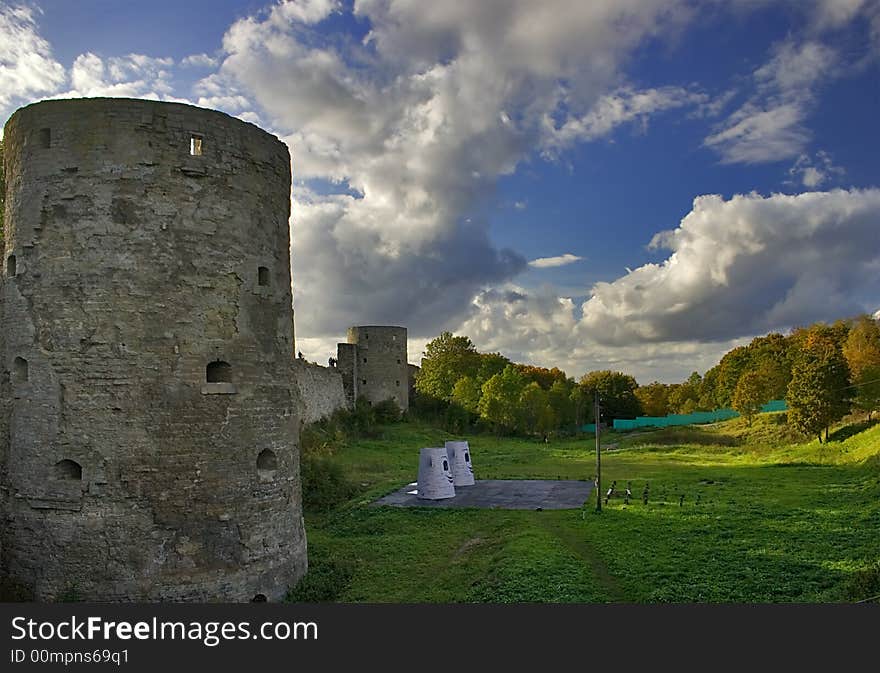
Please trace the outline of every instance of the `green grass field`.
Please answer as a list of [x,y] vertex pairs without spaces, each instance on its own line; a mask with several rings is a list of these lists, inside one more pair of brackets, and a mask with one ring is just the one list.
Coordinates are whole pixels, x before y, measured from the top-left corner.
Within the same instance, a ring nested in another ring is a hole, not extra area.
[[[379,438],[356,441],[331,453],[358,487],[360,495],[329,513],[306,514],[311,573],[292,594],[292,600],[334,600],[348,602],[804,602],[855,600],[874,590],[880,573],[870,573],[880,561],[880,425],[847,426],[837,431],[829,444],[797,443],[788,434],[782,414],[764,414],[749,429],[741,419],[710,426],[603,436],[603,484],[631,482],[635,499],[628,505],[615,498],[597,515],[593,501],[579,510],[537,511],[370,507],[369,502],[414,479],[419,447],[441,445],[450,435],[415,421],[382,427]],[[595,452],[591,438],[539,442],[479,435],[469,438],[477,478],[591,478],[595,471]],[[646,480],[649,484],[650,502],[644,506],[641,496]]]

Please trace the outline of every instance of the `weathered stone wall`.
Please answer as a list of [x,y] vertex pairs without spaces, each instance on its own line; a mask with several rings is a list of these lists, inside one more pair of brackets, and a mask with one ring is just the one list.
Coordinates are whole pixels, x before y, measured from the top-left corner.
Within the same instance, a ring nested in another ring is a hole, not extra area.
[[[306,541],[301,513],[296,392],[291,384],[293,343],[289,257],[290,158],[285,144],[256,127],[221,113],[179,104],[117,99],[45,101],[16,111],[5,127],[7,191],[2,316],[2,400],[0,428],[9,427],[3,477],[2,573],[30,590],[37,600],[54,600],[68,591],[90,600],[249,600],[259,594],[277,600],[306,570]],[[209,383],[207,366],[217,360],[231,365]],[[190,152],[200,139],[202,154]]]
[[357,344],[341,343],[337,345],[337,368],[342,376],[343,382],[344,390],[349,407],[353,408],[357,395],[357,389],[356,382],[358,373],[357,360]]
[[407,359],[407,328],[392,326],[354,326],[349,328],[347,342],[356,345],[356,370],[354,378],[354,386],[355,396],[363,396],[371,402],[376,403],[392,398],[404,412],[409,408],[408,378],[409,374]]
[[342,372],[335,368],[325,367],[305,361],[297,360],[294,367],[294,380],[296,384],[302,401],[301,412],[301,421],[305,424],[311,423],[330,416],[336,409],[351,408],[344,389]]
[[412,404],[416,393],[415,385],[417,377],[420,371],[420,367],[413,364],[408,364],[408,391],[410,404]]

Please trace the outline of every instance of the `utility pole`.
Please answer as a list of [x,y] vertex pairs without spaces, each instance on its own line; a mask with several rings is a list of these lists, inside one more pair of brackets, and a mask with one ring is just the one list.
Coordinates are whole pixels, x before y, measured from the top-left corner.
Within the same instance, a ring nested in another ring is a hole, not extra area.
[[596,494],[596,511],[600,513],[602,509],[601,500],[601,467],[600,444],[600,410],[599,393],[597,389],[595,396],[595,406],[594,410],[595,426],[596,465],[596,482],[595,486]]

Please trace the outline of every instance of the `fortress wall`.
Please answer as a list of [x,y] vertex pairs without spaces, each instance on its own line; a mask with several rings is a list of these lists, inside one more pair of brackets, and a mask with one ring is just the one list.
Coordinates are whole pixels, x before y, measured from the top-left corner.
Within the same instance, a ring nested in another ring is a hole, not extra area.
[[294,379],[302,400],[301,415],[301,420],[305,425],[329,416],[338,409],[351,408],[343,384],[343,377],[341,372],[335,368],[324,367],[316,364],[297,360],[294,364]]
[[337,368],[342,376],[345,395],[349,407],[353,409],[357,396],[357,389],[356,382],[358,374],[357,355],[357,345],[348,343],[339,343],[337,346]]

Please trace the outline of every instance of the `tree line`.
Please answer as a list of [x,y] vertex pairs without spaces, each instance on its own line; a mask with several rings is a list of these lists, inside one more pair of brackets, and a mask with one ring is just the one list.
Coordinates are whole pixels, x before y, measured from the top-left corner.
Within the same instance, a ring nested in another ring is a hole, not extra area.
[[451,431],[482,428],[502,434],[513,433],[545,435],[556,432],[573,431],[585,423],[594,422],[592,401],[599,390],[607,410],[616,417],[626,417],[640,413],[641,408],[634,393],[638,385],[633,377],[618,372],[604,371],[591,372],[576,382],[557,367],[549,368],[515,363],[500,353],[481,353],[467,336],[458,336],[445,332],[427,344],[415,385],[416,395],[413,406],[416,412],[442,416]]
[[642,415],[657,416],[732,407],[750,422],[767,401],[783,398],[788,404],[788,422],[803,435],[827,437],[828,427],[854,409],[869,415],[880,406],[880,324],[868,314],[856,318],[795,328],[789,334],[771,333],[726,353],[717,364],[702,375],[695,371],[681,383],[668,384],[655,381],[642,386],[627,373],[605,370],[588,372],[576,380],[557,367],[549,368],[515,363],[500,353],[480,353],[468,337],[445,332],[427,344],[416,382],[415,411],[441,416],[450,430],[487,429],[498,433],[547,434],[574,431],[584,424],[594,422],[593,400],[597,392],[602,402],[602,422]]

